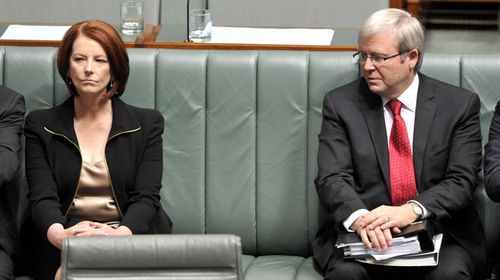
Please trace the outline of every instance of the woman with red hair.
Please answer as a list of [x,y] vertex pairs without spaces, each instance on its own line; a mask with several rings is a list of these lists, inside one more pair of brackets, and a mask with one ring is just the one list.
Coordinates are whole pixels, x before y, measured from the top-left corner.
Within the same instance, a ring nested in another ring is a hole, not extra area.
[[154,110],[135,107],[124,103],[120,98],[125,89],[129,73],[129,61],[127,52],[119,35],[112,26],[102,21],[93,20],[74,24],[65,35],[57,56],[58,70],[70,93],[70,97],[63,103],[53,108],[33,111],[27,117],[25,126],[26,144],[26,172],[29,190],[28,194],[30,218],[23,228],[28,259],[26,263],[31,276],[37,279],[53,279],[60,262],[60,251],[64,237],[143,234],[148,233],[170,233],[171,223],[160,203],[160,193],[162,173],[162,138],[164,123],[162,115]]

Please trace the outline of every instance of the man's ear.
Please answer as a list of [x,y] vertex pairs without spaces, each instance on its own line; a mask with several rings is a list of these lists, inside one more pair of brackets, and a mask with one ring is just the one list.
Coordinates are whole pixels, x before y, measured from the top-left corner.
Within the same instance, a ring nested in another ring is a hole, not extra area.
[[419,51],[417,49],[413,49],[408,52],[407,56],[409,59],[409,64],[412,70],[415,69],[416,66],[418,62],[420,55]]

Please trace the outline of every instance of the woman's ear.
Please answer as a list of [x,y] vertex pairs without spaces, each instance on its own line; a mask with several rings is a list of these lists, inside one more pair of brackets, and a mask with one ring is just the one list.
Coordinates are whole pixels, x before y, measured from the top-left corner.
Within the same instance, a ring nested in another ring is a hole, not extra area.
[[107,90],[108,92],[112,90],[115,85],[115,84],[114,80],[110,80],[110,81],[107,86]]
[[66,74],[66,80],[69,85],[72,85],[72,81],[71,76],[69,72],[69,70]]

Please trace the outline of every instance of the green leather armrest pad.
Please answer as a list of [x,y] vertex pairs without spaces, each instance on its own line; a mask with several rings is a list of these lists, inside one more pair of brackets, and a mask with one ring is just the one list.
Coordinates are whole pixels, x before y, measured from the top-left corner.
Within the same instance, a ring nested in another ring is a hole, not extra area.
[[68,238],[64,239],[62,253],[62,265],[64,269],[132,269],[136,268],[163,269],[182,269],[230,268],[241,272],[241,261],[242,255],[240,238],[234,235],[173,235],[140,235],[126,236],[86,237]]

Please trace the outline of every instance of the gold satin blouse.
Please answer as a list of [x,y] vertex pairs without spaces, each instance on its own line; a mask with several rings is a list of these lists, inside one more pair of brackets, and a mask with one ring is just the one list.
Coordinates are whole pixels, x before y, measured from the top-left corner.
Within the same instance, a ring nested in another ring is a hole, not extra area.
[[73,200],[67,215],[68,218],[79,218],[87,220],[105,223],[121,221],[121,216],[118,210],[111,185],[111,182],[106,162],[105,159],[94,163],[83,161],[76,195]]

